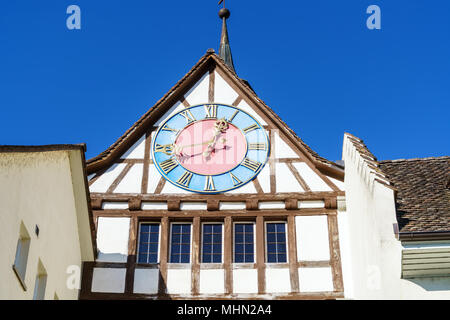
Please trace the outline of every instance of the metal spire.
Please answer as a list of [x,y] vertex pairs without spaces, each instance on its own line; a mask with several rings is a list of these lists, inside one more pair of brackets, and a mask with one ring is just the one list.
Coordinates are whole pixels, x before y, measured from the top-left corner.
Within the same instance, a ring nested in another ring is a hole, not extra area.
[[224,7],[219,11],[219,16],[222,20],[223,21],[221,38],[219,51],[219,55],[225,63],[226,64],[235,72],[232,56],[228,35],[226,20],[230,17],[230,12],[229,10],[225,8],[225,2],[222,0],[220,2],[219,0],[219,5],[223,2]]

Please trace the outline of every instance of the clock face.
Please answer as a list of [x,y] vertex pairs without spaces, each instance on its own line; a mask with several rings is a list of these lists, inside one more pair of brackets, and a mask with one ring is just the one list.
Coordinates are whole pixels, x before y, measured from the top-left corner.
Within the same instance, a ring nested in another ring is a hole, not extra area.
[[152,144],[152,157],[158,170],[169,182],[183,189],[195,192],[212,194],[219,193],[239,188],[255,178],[267,161],[270,149],[269,141],[265,130],[255,119],[244,111],[235,107],[221,104],[205,104],[187,108],[170,117],[157,131]]

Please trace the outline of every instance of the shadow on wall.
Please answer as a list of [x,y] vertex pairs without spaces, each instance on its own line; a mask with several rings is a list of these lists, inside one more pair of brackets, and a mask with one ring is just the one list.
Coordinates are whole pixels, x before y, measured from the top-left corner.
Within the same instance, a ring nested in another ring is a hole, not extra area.
[[405,279],[405,280],[413,283],[419,286],[425,290],[428,291],[446,291],[450,290],[450,276],[445,276],[447,277],[435,277],[421,278]]

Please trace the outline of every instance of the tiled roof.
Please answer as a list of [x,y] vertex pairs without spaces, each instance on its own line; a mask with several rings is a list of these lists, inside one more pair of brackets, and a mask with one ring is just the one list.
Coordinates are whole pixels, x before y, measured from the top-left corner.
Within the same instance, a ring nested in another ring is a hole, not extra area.
[[419,232],[442,231],[450,231],[450,156],[443,157],[402,160],[396,160],[380,161],[379,164],[382,171],[386,173],[389,179],[397,190],[397,218],[399,225],[400,232]]

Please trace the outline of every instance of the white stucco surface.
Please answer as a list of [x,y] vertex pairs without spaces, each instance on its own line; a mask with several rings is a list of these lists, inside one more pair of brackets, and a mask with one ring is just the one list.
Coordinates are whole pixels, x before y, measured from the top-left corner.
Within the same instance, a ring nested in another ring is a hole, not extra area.
[[107,210],[119,210],[128,209],[128,202],[102,202],[102,209]]
[[324,201],[318,200],[316,201],[298,201],[298,208],[324,208],[325,206],[325,205]]
[[294,166],[305,181],[312,191],[332,191],[332,189],[323,181],[321,177],[312,170],[306,163],[302,162],[300,163],[293,163]]
[[180,210],[207,210],[207,203],[205,202],[188,202],[182,201],[180,204]]
[[299,158],[299,155],[290,147],[288,145],[284,140],[282,140],[278,132],[275,132],[274,134],[275,140],[274,138],[275,145],[274,143],[275,149],[275,157],[278,158]]
[[205,73],[199,81],[185,94],[185,98],[186,100],[191,106],[204,103],[208,103],[209,83],[209,73]]
[[330,267],[325,268],[298,268],[300,292],[329,292],[333,291],[332,272]]
[[141,209],[144,210],[167,210],[168,206],[167,207],[167,202],[142,202],[141,205]]
[[203,270],[200,270],[200,285],[199,292],[205,294],[223,294],[225,291],[224,280],[225,274],[223,269],[207,269]]
[[235,101],[238,96],[237,92],[233,90],[224,79],[216,72],[215,73],[215,82],[214,101],[217,103],[221,103],[230,105]]
[[159,277],[159,269],[144,269],[135,269],[134,282],[133,291],[134,293],[149,294],[154,294],[158,293]]
[[264,193],[269,193],[270,191],[270,168],[269,164],[266,164],[259,174],[257,178],[260,185]]
[[[75,282],[80,281],[80,273],[75,273],[82,268],[82,261],[93,261],[94,257],[86,193],[81,150],[61,150],[59,151],[14,152],[0,153],[0,300],[28,300],[33,298],[36,276],[44,268],[47,275],[44,297],[47,300],[53,300],[56,294],[61,300],[77,299],[79,292],[78,287],[67,287],[68,276]],[[12,267],[15,262],[16,251],[22,225],[30,239],[25,275],[23,281],[27,290],[24,290]],[[37,225],[39,229],[39,235],[34,231]]]
[[295,216],[297,246],[297,256],[300,261],[320,261],[329,260],[330,257],[327,215],[319,215],[317,216]]
[[91,193],[92,192],[97,192],[102,193],[106,192],[111,185],[118,176],[122,171],[125,168],[126,164],[122,163],[118,164],[113,165],[104,173],[89,187]]
[[246,208],[246,203],[244,202],[222,202],[222,200],[219,204],[219,210],[245,210]]
[[92,285],[92,292],[115,293],[123,293],[125,289],[126,268],[94,268],[93,272]]
[[287,293],[291,292],[290,277],[290,272],[288,268],[266,268],[266,293]]
[[134,164],[116,188],[115,187],[114,193],[141,193],[141,189],[143,170],[143,164]]
[[284,209],[285,207],[285,201],[259,201],[258,204],[258,209]]
[[97,236],[98,256],[97,261],[110,262],[127,262],[128,246],[130,222],[130,218],[103,217],[99,217],[98,220]]
[[233,292],[236,293],[249,294],[253,294],[258,292],[258,274],[256,269],[233,269]]
[[167,292],[170,294],[191,294],[191,268],[187,269],[168,269],[167,274]]
[[304,192],[304,190],[299,183],[293,174],[285,163],[276,163],[276,192]]
[[149,166],[148,181],[147,192],[150,193],[154,193],[157,187],[160,180],[161,176],[157,170],[154,164],[150,164]]
[[144,159],[145,147],[145,135],[142,136],[142,137],[121,156],[121,159]]

